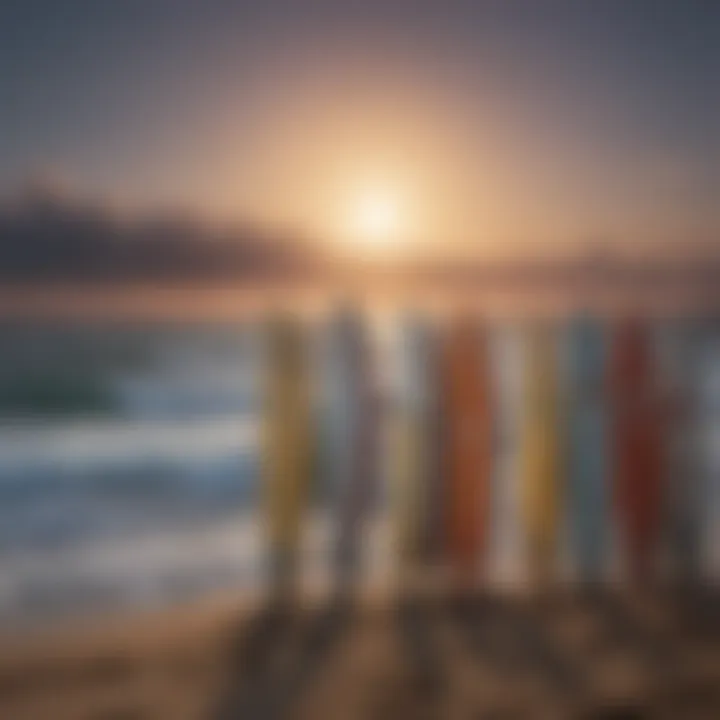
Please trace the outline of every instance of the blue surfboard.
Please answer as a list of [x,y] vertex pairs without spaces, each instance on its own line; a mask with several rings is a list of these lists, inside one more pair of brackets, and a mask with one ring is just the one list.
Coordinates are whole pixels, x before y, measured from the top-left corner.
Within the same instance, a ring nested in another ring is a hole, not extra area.
[[323,366],[323,439],[324,469],[334,500],[332,524],[333,528],[332,567],[337,584],[344,585],[355,577],[358,570],[364,525],[375,491],[377,471],[377,448],[374,389],[370,351],[362,317],[353,308],[343,308],[332,317],[328,327],[325,362]]
[[605,380],[606,346],[604,328],[599,320],[583,315],[572,320],[567,332],[566,363],[565,367],[567,411],[566,417],[567,439],[566,447],[567,455],[566,479],[567,483],[567,506],[570,543],[578,577],[581,582],[596,582],[601,579],[607,547],[609,518],[608,465],[608,419]]

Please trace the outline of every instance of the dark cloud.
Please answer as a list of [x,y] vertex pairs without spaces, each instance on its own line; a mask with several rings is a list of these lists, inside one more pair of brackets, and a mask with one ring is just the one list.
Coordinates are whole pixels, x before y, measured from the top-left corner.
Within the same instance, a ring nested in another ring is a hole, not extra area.
[[134,217],[124,216],[99,203],[79,202],[66,197],[52,185],[34,186],[12,200],[0,204],[0,282],[89,281],[127,281],[146,280],[159,281],[286,278],[308,275],[319,261],[301,240],[268,233],[249,227],[222,229],[178,212]]

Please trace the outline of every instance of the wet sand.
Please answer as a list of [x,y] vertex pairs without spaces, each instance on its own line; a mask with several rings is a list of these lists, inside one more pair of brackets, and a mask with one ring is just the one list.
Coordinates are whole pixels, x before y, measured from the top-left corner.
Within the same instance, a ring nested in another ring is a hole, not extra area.
[[137,720],[155,718],[380,718],[720,718],[720,606],[716,599],[681,603],[670,597],[557,594],[532,601],[505,597],[412,597],[401,605],[377,598],[356,603],[315,604],[299,609],[260,610],[257,603],[227,597],[180,609],[77,624],[39,633],[9,634],[0,641],[0,718],[15,720]]

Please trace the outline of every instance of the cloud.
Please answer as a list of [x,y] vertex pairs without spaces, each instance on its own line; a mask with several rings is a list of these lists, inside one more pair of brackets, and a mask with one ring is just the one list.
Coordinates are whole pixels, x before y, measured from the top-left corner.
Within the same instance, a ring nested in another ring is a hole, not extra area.
[[89,281],[111,282],[258,279],[301,277],[311,273],[320,260],[301,239],[273,234],[249,227],[220,228],[179,213],[168,213],[130,217],[114,211],[104,204],[73,200],[54,184],[33,184],[13,199],[0,204],[0,282]]

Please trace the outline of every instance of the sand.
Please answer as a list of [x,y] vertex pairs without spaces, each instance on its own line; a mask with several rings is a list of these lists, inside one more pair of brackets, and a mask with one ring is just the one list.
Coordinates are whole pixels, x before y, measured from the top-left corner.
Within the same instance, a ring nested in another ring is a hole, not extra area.
[[649,599],[626,596],[587,599],[564,593],[533,602],[511,598],[414,598],[400,607],[386,598],[331,605],[313,602],[300,609],[266,611],[254,600],[226,596],[177,609],[82,621],[45,631],[7,633],[0,641],[0,718],[11,720],[137,720],[153,718],[382,718],[512,718],[613,717],[720,718],[720,630],[711,604],[681,608],[667,597]]

